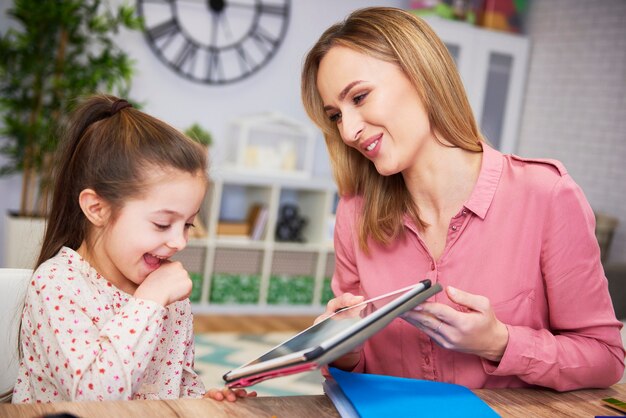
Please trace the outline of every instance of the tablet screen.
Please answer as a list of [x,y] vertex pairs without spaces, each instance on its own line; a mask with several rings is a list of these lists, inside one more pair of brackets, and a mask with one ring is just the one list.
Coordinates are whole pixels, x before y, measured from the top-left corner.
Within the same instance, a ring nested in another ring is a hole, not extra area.
[[248,366],[260,363],[287,355],[316,347],[325,341],[354,325],[357,322],[371,314],[383,306],[419,285],[414,284],[406,288],[399,289],[393,292],[375,297],[353,306],[341,309],[327,318],[303,331],[280,345],[267,352],[260,357],[246,364]]

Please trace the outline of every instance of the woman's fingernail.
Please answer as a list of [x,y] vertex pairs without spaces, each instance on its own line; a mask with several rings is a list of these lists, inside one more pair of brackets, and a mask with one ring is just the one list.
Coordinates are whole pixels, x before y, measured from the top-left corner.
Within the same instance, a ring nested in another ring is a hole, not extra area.
[[450,286],[449,285],[447,289],[449,294],[454,295],[456,294],[456,289],[454,287]]

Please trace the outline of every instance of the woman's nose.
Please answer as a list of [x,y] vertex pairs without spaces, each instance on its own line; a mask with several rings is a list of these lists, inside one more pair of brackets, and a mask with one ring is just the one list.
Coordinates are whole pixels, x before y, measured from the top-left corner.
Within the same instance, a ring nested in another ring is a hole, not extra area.
[[364,124],[362,118],[355,112],[342,112],[341,127],[341,135],[344,142],[350,145],[354,142],[358,141],[363,131],[363,126]]

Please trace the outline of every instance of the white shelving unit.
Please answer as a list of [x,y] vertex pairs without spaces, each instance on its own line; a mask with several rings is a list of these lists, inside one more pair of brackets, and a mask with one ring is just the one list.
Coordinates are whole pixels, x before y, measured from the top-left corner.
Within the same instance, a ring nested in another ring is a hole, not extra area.
[[[210,175],[212,182],[200,215],[201,220],[206,224],[208,232],[207,237],[191,239],[186,249],[177,256],[196,280],[192,303],[196,312],[271,313],[294,313],[310,314],[322,312],[325,305],[323,294],[334,269],[334,255],[329,224],[333,222],[336,199],[336,188],[331,180],[311,178],[305,179],[280,176],[249,175],[233,170],[224,169]],[[257,203],[268,207],[268,220],[260,240],[253,240],[247,237],[222,236],[217,234],[217,223],[223,219],[244,218],[249,208]],[[279,242],[274,237],[280,209],[284,203],[295,204],[306,221],[302,232],[303,242]]]
[[530,41],[524,36],[480,28],[467,23],[428,16],[426,20],[444,42],[453,56],[464,84],[475,116],[483,133],[494,146],[504,153],[515,153],[517,149],[517,141],[525,89]]

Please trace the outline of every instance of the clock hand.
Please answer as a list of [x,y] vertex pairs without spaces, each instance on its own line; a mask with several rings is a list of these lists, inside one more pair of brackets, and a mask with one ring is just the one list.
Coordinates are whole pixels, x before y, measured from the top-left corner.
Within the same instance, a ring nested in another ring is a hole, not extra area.
[[212,23],[210,45],[217,48],[217,44],[218,28],[221,15],[221,14],[213,14],[212,17]]

